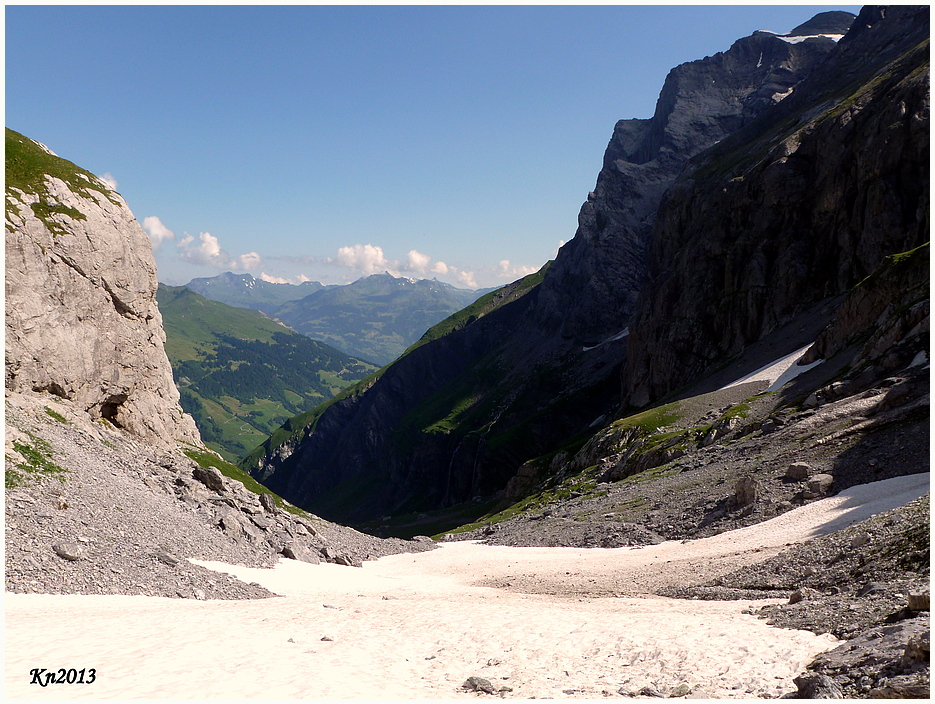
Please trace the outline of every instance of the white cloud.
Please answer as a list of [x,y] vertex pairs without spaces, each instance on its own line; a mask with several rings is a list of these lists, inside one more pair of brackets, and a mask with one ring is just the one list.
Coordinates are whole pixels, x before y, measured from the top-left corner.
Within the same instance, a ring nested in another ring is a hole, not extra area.
[[408,270],[418,273],[423,274],[427,271],[431,260],[430,256],[419,252],[414,249],[407,252],[407,258]]
[[234,268],[247,271],[259,268],[262,264],[262,260],[259,254],[255,252],[250,252],[241,255],[233,262]]
[[474,277],[474,272],[460,271],[461,270],[455,272],[458,281],[468,288],[475,289],[479,287]]
[[528,275],[536,272],[539,268],[525,265],[512,265],[509,259],[504,259],[499,262],[497,273],[498,278],[509,278],[514,279]]
[[443,261],[438,261],[432,266],[431,271],[434,273],[442,275],[449,273],[449,268]]
[[336,260],[338,264],[349,268],[356,269],[367,275],[387,271],[395,275],[396,263],[387,260],[381,247],[368,244],[364,245],[356,244],[356,245],[339,248]]
[[154,250],[158,249],[164,240],[175,240],[175,234],[162,223],[159,217],[155,216],[149,216],[143,219],[142,226],[149,236]]
[[262,272],[259,277],[262,280],[270,283],[283,284],[299,284],[308,281],[312,280],[303,274],[299,274],[296,278],[290,279],[272,276]]
[[197,245],[194,237],[188,233],[176,243],[181,260],[192,264],[209,266],[221,269],[228,269],[248,271],[259,268],[263,263],[259,253],[251,252],[233,258],[224,250],[220,246],[218,238],[206,232],[199,233]]
[[108,186],[111,190],[116,191],[118,187],[118,183],[111,173],[107,172],[97,177],[102,181]]

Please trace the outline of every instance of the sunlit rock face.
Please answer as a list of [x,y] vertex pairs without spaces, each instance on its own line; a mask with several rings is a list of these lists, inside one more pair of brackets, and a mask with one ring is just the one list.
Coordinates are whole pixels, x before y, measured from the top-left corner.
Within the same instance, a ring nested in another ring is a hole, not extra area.
[[164,348],[165,336],[155,298],[157,279],[150,241],[123,199],[97,177],[55,155],[38,143],[7,129],[6,232],[6,388],[9,393],[48,392],[69,400],[92,415],[137,435],[168,443],[179,440],[201,444],[192,419],[183,413]]

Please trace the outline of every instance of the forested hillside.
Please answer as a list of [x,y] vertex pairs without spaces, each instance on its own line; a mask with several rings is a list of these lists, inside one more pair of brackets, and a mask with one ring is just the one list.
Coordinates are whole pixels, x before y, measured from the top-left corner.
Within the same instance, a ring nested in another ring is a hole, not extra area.
[[180,392],[183,409],[194,417],[205,443],[229,459],[238,460],[288,418],[329,399],[340,390],[375,370],[373,365],[351,357],[323,343],[310,339],[257,311],[232,307],[203,297],[186,288],[160,285],[157,297],[167,336],[166,348]]

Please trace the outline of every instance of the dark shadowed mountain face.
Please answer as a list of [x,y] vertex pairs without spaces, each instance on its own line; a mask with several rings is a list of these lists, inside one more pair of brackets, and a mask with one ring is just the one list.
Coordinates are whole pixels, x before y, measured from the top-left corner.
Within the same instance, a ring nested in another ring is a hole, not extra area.
[[595,190],[582,207],[576,235],[547,269],[477,303],[427,335],[431,340],[406,354],[378,378],[325,408],[292,420],[247,459],[250,470],[295,502],[328,516],[355,521],[383,514],[455,504],[501,490],[526,460],[570,446],[580,446],[620,405],[620,376],[625,357],[629,322],[646,275],[646,257],[654,214],[665,192],[690,159],[781,104],[836,47],[835,39],[825,37],[791,38],[760,32],[737,41],[728,51],[674,68],[665,82],[652,119],[619,121],[606,151]]
[[591,345],[626,327],[643,283],[646,253],[653,219],[663,193],[689,160],[786,98],[796,84],[827,56],[836,43],[832,38],[817,37],[796,41],[761,31],[739,40],[728,51],[676,67],[668,75],[651,119],[619,120],[606,152],[597,184],[579,213],[579,227],[573,240],[563,247],[543,285],[535,315],[539,325]]
[[867,8],[822,69],[805,80],[777,108],[696,159],[668,193],[656,219],[648,285],[642,292],[639,313],[631,328],[626,384],[631,405],[637,407],[661,397],[742,352],[745,347],[791,321],[809,306],[846,292],[881,266],[886,256],[915,249],[929,239],[928,7]]

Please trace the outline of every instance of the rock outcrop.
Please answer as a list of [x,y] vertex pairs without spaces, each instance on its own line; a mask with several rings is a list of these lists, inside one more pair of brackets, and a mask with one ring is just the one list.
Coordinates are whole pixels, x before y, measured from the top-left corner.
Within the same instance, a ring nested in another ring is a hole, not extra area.
[[655,222],[648,285],[642,290],[639,312],[631,326],[625,387],[630,405],[637,408],[669,393],[742,352],[749,345],[786,324],[817,303],[844,294],[880,267],[886,257],[918,248],[929,238],[929,128],[928,7],[866,7],[821,69],[803,81],[781,104],[693,161],[668,192]]
[[[620,403],[620,371],[625,357],[627,326],[645,276],[645,257],[652,220],[662,195],[689,159],[773,107],[835,48],[833,37],[795,38],[759,32],[736,42],[728,51],[674,68],[665,82],[652,119],[619,121],[607,149],[595,189],[581,209],[576,236],[542,272],[486,298],[429,332],[421,344],[390,367],[366,389],[355,391],[323,411],[293,419],[243,466],[291,500],[337,520],[357,520],[393,513],[452,505],[502,490],[525,461],[557,449],[604,423]],[[826,19],[844,32],[851,16],[844,13]]]
[[8,129],[6,141],[6,384],[7,392],[47,392],[71,401],[95,418],[103,418],[117,427],[160,444],[184,441],[200,445],[199,434],[191,418],[182,412],[164,346],[165,338],[155,298],[157,283],[150,242],[123,199],[96,176],[53,154],[46,147]]

